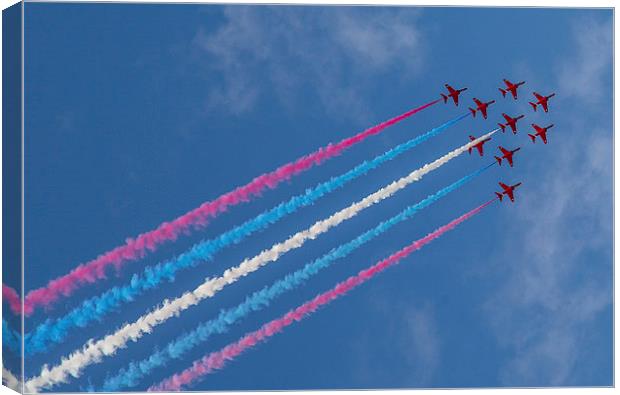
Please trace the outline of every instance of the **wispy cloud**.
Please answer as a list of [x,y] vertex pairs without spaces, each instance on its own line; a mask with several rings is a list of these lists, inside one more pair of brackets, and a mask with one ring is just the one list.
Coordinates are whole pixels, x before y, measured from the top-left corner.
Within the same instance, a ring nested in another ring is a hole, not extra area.
[[415,24],[419,11],[415,9],[393,9],[338,7],[290,7],[233,6],[224,8],[225,23],[211,33],[203,29],[196,34],[195,44],[208,58],[208,67],[221,76],[221,82],[209,93],[208,107],[239,114],[253,109],[259,100],[277,100],[289,108],[318,101],[326,110],[337,111],[344,109],[357,115],[369,111],[361,94],[377,76],[387,72],[402,72],[404,77],[410,76],[420,69],[424,57],[421,36]]
[[606,84],[605,76],[609,74],[612,61],[611,53],[613,28],[611,19],[603,22],[595,19],[587,19],[573,25],[573,32],[575,51],[576,56],[569,61],[565,62],[558,67],[559,75],[559,83],[562,95],[568,99],[576,99],[590,105],[598,103],[611,92],[611,84]]
[[585,340],[581,332],[601,328],[594,325],[598,314],[610,308],[612,291],[611,275],[612,245],[612,138],[611,107],[605,84],[611,75],[611,22],[580,20],[574,27],[575,52],[562,60],[558,67],[557,80],[550,83],[550,88],[558,90],[559,96],[548,117],[557,124],[550,134],[550,145],[546,147],[544,162],[528,169],[529,177],[537,179],[521,194],[521,203],[511,208],[510,217],[506,217],[505,234],[510,235],[495,260],[514,262],[503,270],[507,281],[498,283],[498,292],[487,301],[486,312],[502,347],[510,350],[514,356],[500,370],[500,378],[507,386],[582,385],[584,378],[579,376],[576,367],[583,366]]
[[408,365],[412,367],[415,373],[410,373],[412,377],[407,381],[416,380],[412,385],[423,386],[428,385],[434,376],[440,363],[441,351],[441,344],[436,325],[433,310],[428,304],[418,309],[409,310],[405,319],[405,333],[401,338],[403,343],[401,348],[406,355]]
[[[383,295],[382,287],[375,287],[376,292],[367,307],[373,310],[372,314],[381,317],[380,322],[388,336],[378,337],[374,331],[369,331],[354,338],[351,344],[352,358],[355,362],[355,380],[361,385],[368,385],[376,381],[397,383],[407,387],[416,388],[426,387],[431,385],[441,365],[441,342],[435,316],[434,306],[430,303],[424,303],[416,306],[411,304],[394,303],[394,298]],[[393,361],[399,367],[395,370],[385,369],[385,358]]]

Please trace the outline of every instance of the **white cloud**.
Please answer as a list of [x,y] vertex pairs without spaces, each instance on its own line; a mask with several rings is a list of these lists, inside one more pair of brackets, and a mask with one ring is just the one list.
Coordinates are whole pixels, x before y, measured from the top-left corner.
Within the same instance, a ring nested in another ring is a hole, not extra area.
[[361,7],[297,7],[229,6],[224,9],[224,24],[209,34],[203,29],[198,32],[194,43],[208,56],[209,71],[221,77],[221,82],[209,93],[208,106],[218,110],[226,109],[236,114],[252,110],[260,99],[272,100],[269,94],[275,90],[275,98],[286,107],[304,105],[317,99],[329,111],[349,110],[357,116],[369,110],[361,97],[365,86],[380,73],[397,70],[409,77],[420,68],[423,56],[420,34],[415,25],[419,11],[413,8],[391,9]]
[[505,218],[507,240],[501,252],[492,259],[507,263],[505,270],[507,280],[498,284],[498,292],[487,301],[486,309],[500,344],[514,355],[500,373],[503,383],[512,386],[579,385],[580,377],[575,377],[576,367],[583,363],[584,341],[580,334],[585,330],[592,330],[597,314],[610,308],[612,296],[611,272],[612,224],[612,138],[611,109],[608,98],[597,92],[605,92],[604,84],[611,74],[611,24],[587,20],[574,25],[575,54],[563,60],[555,85],[560,91],[555,106],[550,110],[549,118],[559,121],[549,134],[550,142],[545,148],[545,163],[538,163],[527,171],[523,179],[535,178],[536,182],[528,183],[521,195],[521,202],[513,207]]

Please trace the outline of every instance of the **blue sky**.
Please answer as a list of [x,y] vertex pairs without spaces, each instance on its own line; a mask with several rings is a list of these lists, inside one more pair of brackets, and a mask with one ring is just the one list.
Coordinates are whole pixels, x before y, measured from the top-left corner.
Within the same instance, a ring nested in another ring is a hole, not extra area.
[[[515,169],[497,168],[356,252],[301,287],[193,352],[178,363],[159,370],[134,389],[142,389],[189,365],[193,360],[224,345],[488,199],[499,182],[523,181],[515,204],[496,205],[366,285],[236,360],[191,389],[283,389],[612,385],[612,14],[610,10],[437,8],[247,7],[238,6],[27,3],[25,7],[26,203],[26,291],[38,287],[116,245],[288,161],[435,98],[446,82],[470,88],[462,97],[467,105],[473,96],[499,100],[487,121],[470,118],[416,149],[217,256],[213,262],[180,275],[175,283],[150,293],[48,352],[27,360],[25,376],[36,374],[44,363],[53,364],[92,337],[98,338],[164,300],[196,287],[206,276],[215,275],[464,143],[468,135],[492,130],[502,112],[527,114],[517,135],[498,135],[484,148],[526,146],[516,157]],[[83,377],[55,389],[69,392],[97,384],[133,359],[141,358],[222,309],[236,305],[245,295],[293,270],[490,161],[464,155],[416,184],[236,284],[87,371]],[[250,203],[230,210],[205,229],[129,266],[120,276],[82,290],[47,313],[41,311],[26,322],[27,332],[47,316],[60,316],[82,299],[124,282],[131,273],[185,250],[200,239],[213,237],[277,203],[460,114],[466,108],[438,104]],[[526,103],[533,91],[556,92],[549,114],[533,113]],[[531,122],[557,125],[549,133],[549,145],[532,144],[524,134]],[[517,102],[498,96],[502,77],[527,81]]]

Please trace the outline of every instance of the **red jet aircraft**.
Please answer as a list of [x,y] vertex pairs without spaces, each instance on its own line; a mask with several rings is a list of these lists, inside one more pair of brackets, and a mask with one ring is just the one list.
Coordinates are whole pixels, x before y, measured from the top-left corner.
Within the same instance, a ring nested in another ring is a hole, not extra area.
[[504,113],[502,113],[502,115],[505,119],[506,120],[506,124],[498,123],[503,133],[505,130],[506,126],[510,126],[513,132],[513,134],[516,134],[517,130],[517,125],[516,125],[518,120],[524,117],[524,115],[516,116],[518,117],[513,118]]
[[536,102],[529,102],[529,103],[533,108],[535,112],[537,109],[537,105],[541,105],[542,106],[544,111],[548,113],[548,101],[551,97],[555,96],[555,93],[553,93],[548,96],[543,96],[536,92],[533,93],[537,100]]
[[499,186],[504,190],[501,192],[495,192],[496,196],[499,198],[500,202],[502,201],[503,197],[503,195],[507,195],[510,198],[511,202],[514,202],[514,190],[523,183],[520,182],[511,186],[509,186],[501,182],[499,182]]
[[510,167],[513,167],[513,157],[514,153],[520,150],[521,148],[519,147],[513,150],[508,150],[501,146],[499,146],[499,150],[501,151],[503,155],[501,157],[495,156],[495,158],[501,167],[502,159],[506,158],[508,162]]
[[548,130],[554,126],[554,124],[552,124],[546,127],[541,127],[533,123],[532,122],[532,127],[536,130],[536,134],[528,134],[534,144],[536,136],[540,136],[544,144],[547,144],[547,139],[546,134]]
[[506,79],[503,79],[504,82],[506,86],[506,89],[500,88],[499,89],[502,94],[504,98],[505,97],[507,92],[511,92],[514,99],[516,100],[517,98],[517,88],[522,85],[525,84],[525,81],[522,81],[515,84]]
[[[491,136],[487,138],[480,141],[476,144],[469,148],[468,149],[469,154],[471,154],[472,150],[472,148],[476,147],[478,151],[480,156],[483,156],[483,147],[484,143],[489,141],[491,140]],[[469,137],[471,141],[475,141],[476,139],[477,138],[471,135]]]
[[448,91],[448,95],[441,93],[441,95],[444,101],[444,103],[447,103],[448,97],[452,98],[456,106],[458,106],[459,98],[460,93],[468,89],[467,87],[460,89],[455,89],[448,84],[445,84],[445,86]]
[[473,99],[476,104],[476,109],[474,109],[470,107],[469,109],[472,114],[473,117],[475,117],[477,111],[481,112],[484,119],[487,119],[487,109],[489,105],[495,103],[495,99],[488,102],[481,102],[479,99],[475,98]]

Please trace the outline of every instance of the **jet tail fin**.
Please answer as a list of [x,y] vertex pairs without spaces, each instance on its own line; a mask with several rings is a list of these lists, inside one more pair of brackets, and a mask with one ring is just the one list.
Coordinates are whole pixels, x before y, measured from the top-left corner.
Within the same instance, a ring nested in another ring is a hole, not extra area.
[[502,131],[503,134],[505,131],[506,125],[499,123],[498,124],[500,127]]
[[501,202],[503,198],[503,195],[501,193],[495,192],[495,194],[500,201]]
[[470,112],[471,112],[473,117],[475,118],[476,114],[476,110],[472,109],[474,108],[469,107]]
[[502,158],[497,156],[494,156],[499,165],[501,166],[502,160]]
[[506,97],[506,90],[502,89],[503,88],[498,88],[500,92],[501,92],[503,97]]
[[448,103],[447,102],[448,97],[444,94],[442,94],[444,93],[440,94],[443,99],[444,103]]
[[533,108],[535,112],[537,111],[537,107],[536,103],[530,102],[529,103]]
[[536,136],[532,134],[528,134],[528,135],[531,139],[534,144],[535,142],[535,138]]

